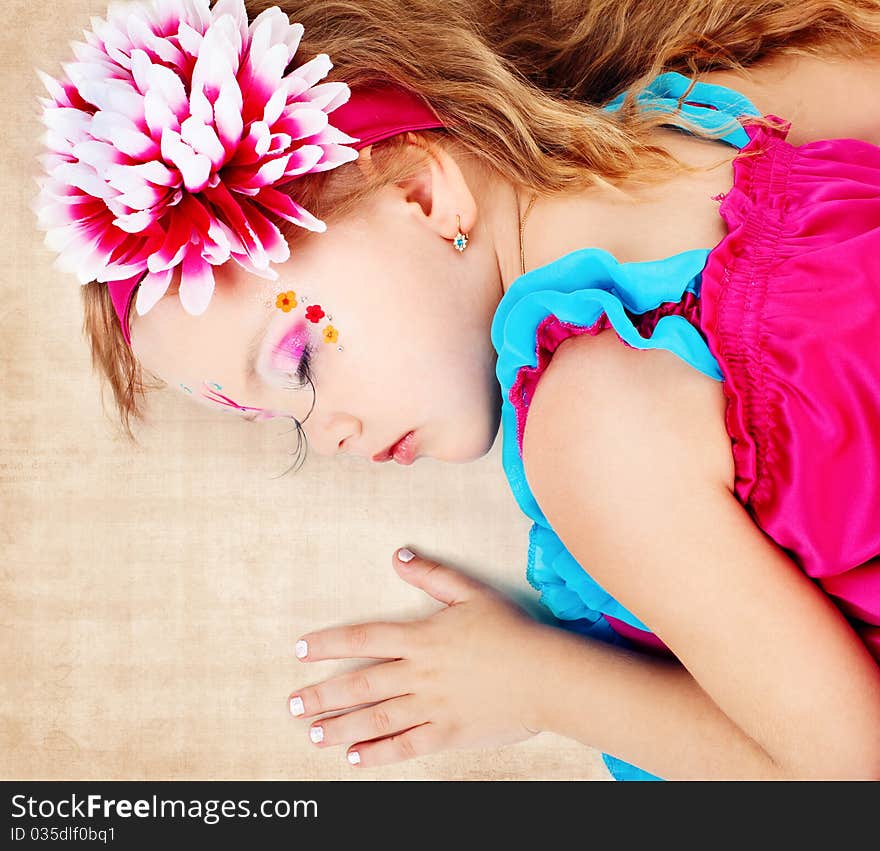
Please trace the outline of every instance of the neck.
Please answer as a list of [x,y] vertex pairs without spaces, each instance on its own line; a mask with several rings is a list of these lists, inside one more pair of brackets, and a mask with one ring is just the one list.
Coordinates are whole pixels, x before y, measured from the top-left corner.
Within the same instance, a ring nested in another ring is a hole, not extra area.
[[[718,214],[718,202],[711,196],[728,191],[732,182],[732,160],[736,153],[735,149],[686,136],[677,131],[658,128],[658,140],[683,162],[706,167],[697,173],[682,172],[655,184],[639,184],[623,181],[614,186],[607,184],[538,198],[527,219],[522,240],[526,271],[549,264],[572,252],[586,248],[596,248],[610,253],[620,262],[641,262],[661,259],[686,250],[712,248],[724,237],[727,228]],[[520,193],[519,214],[525,212],[531,193]],[[516,277],[521,274],[519,259],[519,224],[517,220]],[[505,293],[515,278],[503,281]]]

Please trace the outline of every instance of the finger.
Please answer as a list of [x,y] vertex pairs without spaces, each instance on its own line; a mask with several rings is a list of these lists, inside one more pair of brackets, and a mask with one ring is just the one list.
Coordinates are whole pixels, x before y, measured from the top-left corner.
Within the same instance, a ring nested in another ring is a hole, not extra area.
[[482,583],[452,568],[413,554],[412,560],[404,561],[399,557],[412,552],[406,548],[401,548],[395,554],[394,565],[401,578],[424,591],[435,599],[448,605],[452,605],[467,600],[482,587]]
[[320,747],[325,747],[384,737],[409,729],[426,721],[424,710],[420,711],[418,698],[413,693],[377,703],[369,707],[317,721],[309,727],[309,739]]
[[292,714],[305,717],[389,699],[410,692],[405,683],[410,681],[407,662],[401,660],[373,665],[329,679],[301,689],[289,696],[289,707]]
[[329,628],[304,635],[296,642],[296,655],[303,661],[314,661],[330,659],[361,658],[400,659],[409,643],[409,623],[373,622]]
[[393,763],[437,752],[443,749],[436,726],[430,722],[379,740],[356,743],[346,752],[346,758],[351,765],[369,767]]

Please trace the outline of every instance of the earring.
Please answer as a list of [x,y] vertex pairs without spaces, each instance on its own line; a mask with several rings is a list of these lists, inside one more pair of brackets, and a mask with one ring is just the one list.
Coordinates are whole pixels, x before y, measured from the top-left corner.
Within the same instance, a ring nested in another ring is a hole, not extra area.
[[460,216],[457,215],[457,224],[458,232],[454,238],[453,243],[454,247],[460,252],[463,252],[467,246],[468,242],[468,235],[461,232],[460,225]]

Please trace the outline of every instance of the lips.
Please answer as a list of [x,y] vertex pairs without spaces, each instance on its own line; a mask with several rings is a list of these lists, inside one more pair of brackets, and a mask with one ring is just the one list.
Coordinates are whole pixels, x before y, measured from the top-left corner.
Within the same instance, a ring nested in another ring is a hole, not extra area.
[[384,462],[392,460],[403,465],[407,465],[412,464],[415,459],[415,435],[413,430],[404,435],[396,442],[381,452],[372,457],[372,461],[377,462]]

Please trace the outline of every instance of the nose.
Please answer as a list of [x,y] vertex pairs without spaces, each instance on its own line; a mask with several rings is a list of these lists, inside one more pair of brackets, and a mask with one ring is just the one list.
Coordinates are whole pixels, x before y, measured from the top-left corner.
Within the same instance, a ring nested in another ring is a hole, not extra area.
[[349,416],[337,415],[330,419],[324,428],[319,430],[315,446],[320,455],[333,456],[344,454],[349,454],[353,445],[360,433],[360,426],[357,420]]

